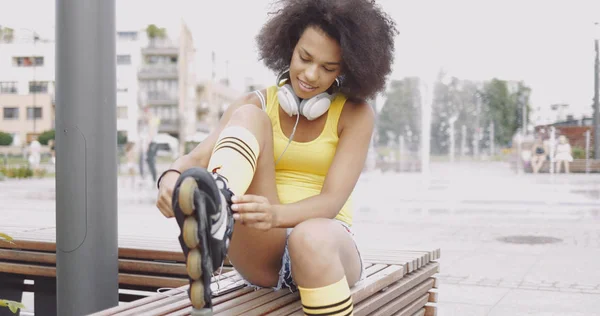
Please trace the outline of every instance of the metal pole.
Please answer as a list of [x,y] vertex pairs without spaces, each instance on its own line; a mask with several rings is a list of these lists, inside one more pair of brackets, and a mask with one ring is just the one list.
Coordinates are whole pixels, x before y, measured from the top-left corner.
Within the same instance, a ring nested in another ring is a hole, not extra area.
[[[34,87],[33,96],[33,107],[32,111],[33,119],[33,133],[35,138],[37,139],[37,135],[36,137],[37,131],[36,124],[37,120],[36,113],[36,96],[38,92],[37,90],[38,88],[38,84],[36,81],[36,49],[37,45],[36,45],[38,38],[37,34],[34,31],[33,35],[34,45],[34,50],[32,59],[33,65],[33,84],[35,88]],[[31,83],[30,85],[30,90],[31,88]]]
[[466,138],[467,129],[466,125],[462,125],[461,136],[461,158],[465,158],[464,157],[466,154],[467,145],[466,142],[467,141]]
[[85,315],[118,305],[117,175],[116,82],[116,57],[115,0],[56,0],[56,145],[57,151],[56,172],[57,311],[60,316]]
[[585,137],[586,145],[585,150],[586,168],[586,174],[590,172],[590,161],[589,157],[590,143],[590,130],[587,130],[585,133]]
[[527,134],[527,114],[525,98],[524,96],[521,96],[522,108],[523,116],[522,120],[523,120],[522,124],[523,134],[525,137]]
[[449,150],[450,162],[454,162],[455,154],[455,135],[454,126],[455,120],[454,118],[450,118],[449,122],[448,120],[450,130],[449,131],[449,141],[450,145]]
[[554,166],[555,161],[554,158],[555,154],[556,134],[556,130],[554,126],[553,125],[550,129],[549,152],[550,150],[550,173],[554,175],[555,168],[555,164]]
[[490,125],[490,155],[492,158],[495,154],[495,143],[494,122],[491,122]]
[[[593,139],[594,143],[594,159],[600,159],[600,105],[599,98],[600,90],[599,92],[600,87],[599,76],[600,68],[599,45],[599,41],[596,37],[594,41],[595,51],[595,57],[594,80],[594,94],[593,117],[593,121],[594,135]],[[596,34],[600,33],[599,28],[600,27],[598,23],[595,22]]]

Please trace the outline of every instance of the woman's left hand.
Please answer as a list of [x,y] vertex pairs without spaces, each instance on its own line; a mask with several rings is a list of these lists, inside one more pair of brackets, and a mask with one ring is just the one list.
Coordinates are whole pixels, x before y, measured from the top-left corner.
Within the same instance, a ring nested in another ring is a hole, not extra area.
[[266,197],[255,195],[244,195],[240,196],[236,196],[232,197],[232,210],[234,219],[246,226],[266,231],[275,227],[275,214],[272,206]]

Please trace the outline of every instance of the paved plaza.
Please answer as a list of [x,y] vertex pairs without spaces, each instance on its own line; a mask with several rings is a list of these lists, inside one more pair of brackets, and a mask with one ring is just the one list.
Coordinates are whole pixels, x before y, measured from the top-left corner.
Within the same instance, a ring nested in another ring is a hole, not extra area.
[[[600,315],[600,175],[572,174],[549,175],[515,174],[505,163],[485,162],[455,163],[431,163],[431,176],[426,179],[419,174],[370,171],[363,174],[355,190],[355,230],[358,242],[364,247],[387,249],[424,249],[441,248],[441,264],[438,315]],[[55,200],[54,179],[0,182],[0,230],[27,232],[53,231],[55,226]],[[176,245],[177,227],[173,220],[166,220],[154,206],[157,190],[148,180],[132,189],[127,178],[119,178],[119,236],[171,240]],[[30,296],[26,296],[27,311],[32,312],[33,301]]]

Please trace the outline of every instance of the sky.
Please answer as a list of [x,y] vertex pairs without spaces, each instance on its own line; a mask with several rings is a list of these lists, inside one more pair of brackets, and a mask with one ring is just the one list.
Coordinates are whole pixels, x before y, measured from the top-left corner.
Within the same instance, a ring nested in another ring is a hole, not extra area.
[[[595,22],[600,22],[600,0],[378,0],[379,5],[396,21],[400,33],[396,40],[395,61],[390,79],[400,79],[406,76],[432,77],[442,67],[449,76],[475,80],[484,80],[495,78],[524,81],[533,90],[531,100],[533,108],[548,109],[552,103],[568,103],[572,114],[579,116],[590,113],[593,94],[594,46]],[[216,53],[218,78],[226,76],[225,64],[228,60],[228,75],[234,87],[243,87],[246,77],[252,77],[256,83],[272,84],[275,76],[260,63],[256,52],[255,37],[267,17],[271,1],[265,0],[116,0],[117,29],[142,29],[150,22],[167,28],[171,34],[176,31],[181,20],[187,23],[192,32],[197,50],[196,62],[200,79],[209,78],[211,71],[211,51]],[[54,38],[55,0],[0,0],[0,23],[18,30],[22,28],[33,29],[44,36]]]

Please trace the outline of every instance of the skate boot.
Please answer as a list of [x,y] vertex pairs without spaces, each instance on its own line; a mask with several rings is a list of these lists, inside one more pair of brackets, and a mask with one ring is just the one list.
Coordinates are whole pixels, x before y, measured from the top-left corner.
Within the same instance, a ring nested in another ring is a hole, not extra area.
[[224,178],[216,173],[212,173],[202,168],[194,168],[184,171],[177,181],[173,192],[172,205],[180,231],[179,241],[186,259],[186,267],[190,282],[188,294],[194,310],[193,315],[212,315],[211,289],[210,285],[213,272],[220,268],[227,254],[230,239],[233,232],[233,218],[230,206],[233,193],[228,189]]

